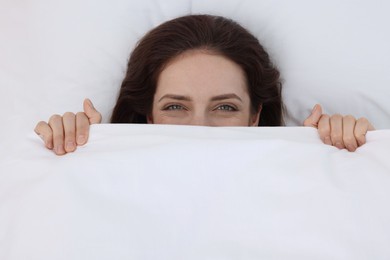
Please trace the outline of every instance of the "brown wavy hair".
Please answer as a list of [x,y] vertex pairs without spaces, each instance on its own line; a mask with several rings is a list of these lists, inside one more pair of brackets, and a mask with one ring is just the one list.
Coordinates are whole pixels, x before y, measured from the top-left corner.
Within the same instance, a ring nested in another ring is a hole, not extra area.
[[267,53],[257,39],[250,32],[234,21],[220,16],[204,15],[188,15],[165,22],[148,32],[138,43],[129,59],[127,72],[121,86],[119,95],[111,119],[111,123],[147,123],[147,117],[151,112],[158,78],[165,65],[174,58],[188,50],[202,49],[223,55],[240,66],[246,74],[247,83],[251,104],[251,112],[256,114],[261,106],[259,126],[278,126],[283,125],[283,105],[281,95],[281,88],[280,73],[273,65]]

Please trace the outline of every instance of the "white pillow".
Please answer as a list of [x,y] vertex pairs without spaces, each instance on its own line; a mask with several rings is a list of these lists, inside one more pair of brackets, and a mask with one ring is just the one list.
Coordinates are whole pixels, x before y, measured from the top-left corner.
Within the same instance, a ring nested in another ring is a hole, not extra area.
[[233,18],[254,33],[268,50],[276,65],[280,68],[284,82],[284,100],[289,113],[286,119],[287,125],[301,125],[315,103],[322,104],[326,113],[352,114],[358,117],[365,116],[378,128],[390,128],[390,103],[386,101],[390,94],[390,71],[387,62],[390,58],[390,31],[387,27],[390,19],[386,12],[390,7],[390,3],[379,1],[342,1],[331,0],[323,2],[304,0],[295,1],[281,0],[277,1],[233,0],[226,1],[186,0],[177,1],[155,0],[79,1],[75,0],[59,1],[40,0],[36,1],[2,1],[0,12],[0,97],[1,121],[12,126],[1,130],[3,134],[12,136],[19,132],[30,132],[39,120],[47,120],[51,114],[82,110],[82,102],[85,97],[91,98],[104,117],[104,122],[108,122],[120,85],[125,73],[128,58],[137,41],[150,29],[167,20],[190,13],[211,13]]
[[193,12],[206,12],[228,16],[238,21],[256,35],[266,48],[281,71],[284,82],[284,100],[289,114],[286,118],[287,125],[301,125],[304,119],[309,115],[312,108],[316,103],[322,104],[326,113],[352,114],[358,117],[367,117],[376,128],[390,128],[390,103],[388,99],[390,95],[390,67],[388,63],[390,59],[390,31],[388,27],[390,20],[388,13],[390,2],[378,1],[339,1],[335,0],[323,1],[297,0],[299,1],[276,0],[230,0],[225,4],[221,5],[219,1],[198,0],[193,2]]

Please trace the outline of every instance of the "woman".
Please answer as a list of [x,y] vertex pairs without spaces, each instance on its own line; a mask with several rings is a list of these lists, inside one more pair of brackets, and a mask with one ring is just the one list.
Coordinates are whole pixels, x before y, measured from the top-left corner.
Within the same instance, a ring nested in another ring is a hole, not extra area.
[[[257,39],[245,29],[233,21],[222,17],[206,15],[189,15],[166,22],[147,33],[137,45],[130,58],[126,75],[121,87],[119,96],[111,118],[111,123],[142,123],[217,126],[283,126],[283,106],[279,71],[273,66],[268,55]],[[38,123],[35,129],[36,133],[42,137],[48,149],[53,149],[57,155],[73,152],[77,146],[85,144],[88,140],[89,124],[101,123],[101,115],[93,106],[91,100],[84,100],[84,111],[75,114],[68,112],[62,116],[56,115],[52,116],[47,123],[42,121]],[[365,143],[365,132],[374,129],[365,118],[356,120],[353,116],[329,115],[322,114],[321,106],[315,105],[311,114],[305,121],[304,125],[318,128],[320,138],[327,144],[353,151]]]

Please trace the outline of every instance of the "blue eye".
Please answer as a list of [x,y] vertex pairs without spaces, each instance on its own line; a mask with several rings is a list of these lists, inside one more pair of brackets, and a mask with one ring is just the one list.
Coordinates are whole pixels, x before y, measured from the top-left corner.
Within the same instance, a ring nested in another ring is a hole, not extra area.
[[166,110],[181,110],[184,108],[180,105],[170,105],[165,108],[163,109]]
[[228,105],[222,105],[218,107],[217,106],[217,110],[228,111],[237,111],[237,109],[232,106]]

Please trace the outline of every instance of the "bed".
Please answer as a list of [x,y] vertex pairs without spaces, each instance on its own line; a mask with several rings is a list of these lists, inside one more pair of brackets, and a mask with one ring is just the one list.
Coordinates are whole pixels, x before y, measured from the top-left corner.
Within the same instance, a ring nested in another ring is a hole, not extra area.
[[[10,260],[29,259],[390,259],[390,87],[389,52],[390,38],[388,10],[390,5],[382,1],[328,1],[324,2],[280,0],[276,1],[232,0],[227,1],[185,0],[47,1],[0,1],[0,96],[1,119],[0,164],[0,259]],[[259,38],[282,73],[284,101],[288,112],[285,116],[286,127],[261,127],[257,128],[225,127],[221,128],[188,126],[108,124],[129,55],[137,41],[151,28],[169,19],[190,13],[207,13],[231,17],[246,27]],[[92,126],[88,144],[65,156],[57,156],[45,148],[33,131],[35,124],[55,113],[82,110],[82,102],[88,96],[103,115],[103,124]],[[315,103],[320,103],[328,114],[341,113],[368,118],[378,130],[367,132],[367,143],[352,153],[322,144],[315,128],[300,127]]]

